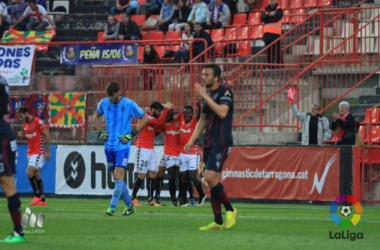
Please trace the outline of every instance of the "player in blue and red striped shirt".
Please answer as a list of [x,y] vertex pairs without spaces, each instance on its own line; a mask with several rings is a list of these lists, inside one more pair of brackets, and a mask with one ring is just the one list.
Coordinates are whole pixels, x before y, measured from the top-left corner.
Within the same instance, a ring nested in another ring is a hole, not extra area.
[[[203,108],[202,113],[195,130],[190,140],[184,147],[185,151],[189,151],[195,143],[205,128],[206,130],[204,137],[204,161],[206,165],[205,178],[211,190],[211,203],[214,215],[214,221],[208,225],[200,228],[201,231],[224,229],[229,229],[236,223],[237,211],[230,203],[223,186],[220,182],[220,175],[223,165],[231,150],[233,144],[232,135],[233,103],[233,94],[230,88],[220,84],[221,78],[221,70],[219,66],[213,64],[205,66],[202,72],[202,81],[207,90],[201,85],[196,82],[195,89],[198,94],[203,100]],[[224,225],[221,213],[221,204],[225,205],[227,219]]]

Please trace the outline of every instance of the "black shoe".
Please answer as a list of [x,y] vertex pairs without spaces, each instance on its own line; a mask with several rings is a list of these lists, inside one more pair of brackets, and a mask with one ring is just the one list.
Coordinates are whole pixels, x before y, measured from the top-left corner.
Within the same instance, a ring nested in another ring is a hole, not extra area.
[[173,202],[172,200],[172,206],[178,206],[177,201],[178,200],[174,200]]
[[205,194],[199,198],[199,201],[198,206],[203,206],[205,201],[207,197]]

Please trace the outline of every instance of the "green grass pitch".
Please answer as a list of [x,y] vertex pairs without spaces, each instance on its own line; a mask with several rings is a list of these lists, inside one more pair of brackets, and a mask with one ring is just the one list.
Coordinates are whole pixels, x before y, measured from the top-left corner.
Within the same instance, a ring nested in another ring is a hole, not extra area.
[[[117,250],[154,249],[190,249],[194,250],[203,249],[213,249],[217,250],[226,249],[238,250],[247,249],[325,249],[379,249],[380,243],[380,206],[364,206],[364,212],[358,225],[349,228],[350,233],[363,232],[364,239],[353,241],[346,239],[329,239],[330,230],[334,233],[348,230],[340,228],[329,219],[329,205],[270,205],[239,203],[234,203],[239,212],[238,221],[234,228],[227,230],[200,232],[198,228],[209,223],[213,219],[209,202],[203,207],[170,207],[168,201],[163,201],[168,206],[160,207],[137,207],[137,213],[127,217],[120,216],[125,205],[120,201],[114,217],[103,216],[103,212],[109,205],[109,199],[80,199],[50,198],[47,207],[30,207],[33,214],[43,213],[47,217],[42,228],[37,229],[38,233],[27,233],[27,243],[8,245],[0,244],[0,249],[13,250],[21,249],[58,250],[76,249],[80,250],[111,249]],[[12,231],[12,227],[5,198],[1,196],[0,203],[0,238],[4,237]],[[22,198],[22,213],[31,199]],[[36,228],[26,227],[30,232]]]

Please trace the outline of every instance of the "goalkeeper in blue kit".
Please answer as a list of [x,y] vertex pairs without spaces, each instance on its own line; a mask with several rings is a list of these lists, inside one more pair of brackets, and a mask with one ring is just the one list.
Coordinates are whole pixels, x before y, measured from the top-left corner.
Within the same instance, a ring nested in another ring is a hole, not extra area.
[[[93,119],[95,128],[98,132],[100,139],[105,142],[105,152],[107,160],[108,169],[113,171],[113,174],[115,182],[115,187],[109,208],[105,212],[106,215],[113,216],[116,207],[121,197],[127,206],[124,210],[122,215],[128,216],[135,212],[135,209],[131,201],[128,189],[124,180],[126,170],[128,166],[128,161],[130,152],[131,142],[138,133],[149,121],[149,116],[132,100],[121,96],[121,93],[119,83],[113,82],[109,82],[106,87],[107,97],[101,100],[99,103]],[[133,116],[142,120],[135,129],[132,129],[131,124]],[[100,119],[100,116],[104,116],[106,127],[106,131],[102,131]]]

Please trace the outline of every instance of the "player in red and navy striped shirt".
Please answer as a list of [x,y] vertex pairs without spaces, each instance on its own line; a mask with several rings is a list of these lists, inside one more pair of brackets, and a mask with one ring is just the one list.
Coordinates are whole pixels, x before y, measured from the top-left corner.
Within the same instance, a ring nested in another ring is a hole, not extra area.
[[[195,143],[205,128],[206,130],[204,141],[204,161],[206,165],[205,178],[211,190],[211,203],[214,215],[214,221],[208,225],[200,228],[201,231],[224,229],[229,229],[236,223],[237,209],[232,207],[227,196],[223,186],[220,182],[220,175],[223,165],[231,150],[233,144],[232,135],[233,103],[233,94],[230,88],[220,84],[221,78],[221,70],[219,66],[214,64],[205,66],[202,72],[202,82],[207,90],[202,85],[195,83],[195,89],[198,95],[202,98],[204,103],[202,113],[195,130],[190,140],[184,147],[185,151],[189,151]],[[225,205],[227,219],[224,225],[221,213],[221,204]]]

